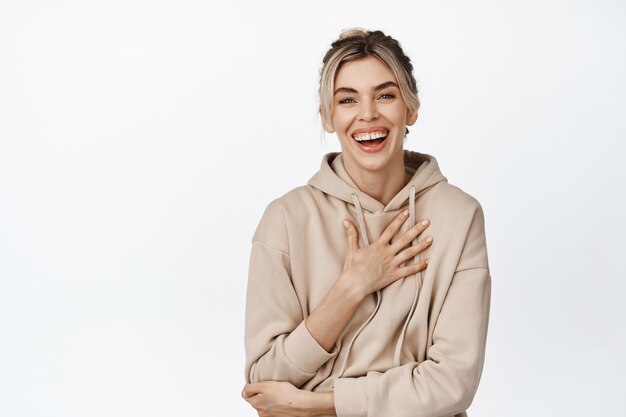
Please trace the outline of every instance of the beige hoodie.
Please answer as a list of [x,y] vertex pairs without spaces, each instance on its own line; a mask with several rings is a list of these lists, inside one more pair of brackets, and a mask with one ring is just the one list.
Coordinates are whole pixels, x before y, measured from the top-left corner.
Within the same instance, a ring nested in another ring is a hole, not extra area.
[[[340,152],[324,155],[320,170],[305,184],[272,201],[265,211],[252,239],[245,318],[246,383],[269,380],[288,381],[297,387],[316,392],[334,391],[334,403],[338,417],[432,417],[465,416],[479,383],[483,365],[489,313],[491,280],[488,265],[482,208],[476,199],[446,181],[433,155],[404,150],[405,169],[410,181],[386,206],[359,190],[345,170]],[[428,268],[417,274],[400,279],[368,296],[360,305],[330,352],[322,348],[307,330],[304,320],[316,307],[342,272],[348,246],[342,220],[352,218],[365,245],[375,240],[398,213],[408,207],[410,216],[392,242],[418,221],[429,219],[431,223],[422,236],[433,235],[433,245],[415,257],[430,258]]]

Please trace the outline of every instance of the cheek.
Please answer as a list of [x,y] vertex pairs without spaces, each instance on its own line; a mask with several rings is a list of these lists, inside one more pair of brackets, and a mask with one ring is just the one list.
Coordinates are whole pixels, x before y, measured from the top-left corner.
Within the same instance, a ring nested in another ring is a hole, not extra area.
[[339,111],[334,113],[332,120],[336,131],[344,134],[349,127],[352,119],[350,115],[346,112]]
[[393,115],[389,116],[392,117],[395,124],[402,124],[406,123],[406,119],[408,110],[407,110],[406,106],[402,105],[398,106],[393,109]]

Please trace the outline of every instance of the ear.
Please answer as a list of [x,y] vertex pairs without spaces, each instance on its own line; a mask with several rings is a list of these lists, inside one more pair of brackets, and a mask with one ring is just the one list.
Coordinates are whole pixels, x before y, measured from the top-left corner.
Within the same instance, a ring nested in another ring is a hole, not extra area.
[[417,106],[414,113],[409,113],[408,109],[407,112],[406,125],[410,126],[414,124],[416,121],[418,117],[418,112],[420,104],[418,100]]
[[334,127],[331,125],[329,125],[325,122],[321,112],[321,105],[319,108],[320,119],[322,120],[322,125],[324,129],[327,133],[334,133]]

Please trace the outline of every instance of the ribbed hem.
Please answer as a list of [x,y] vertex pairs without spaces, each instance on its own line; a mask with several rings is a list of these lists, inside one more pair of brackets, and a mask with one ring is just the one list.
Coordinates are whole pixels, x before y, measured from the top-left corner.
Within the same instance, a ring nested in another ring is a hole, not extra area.
[[355,378],[339,378],[334,381],[334,404],[337,417],[367,417],[367,376]]
[[285,340],[284,345],[285,353],[287,357],[296,368],[302,372],[310,374],[314,373],[326,362],[331,358],[337,355],[338,351],[336,344],[329,353],[315,340],[306,327],[304,319],[291,333]]

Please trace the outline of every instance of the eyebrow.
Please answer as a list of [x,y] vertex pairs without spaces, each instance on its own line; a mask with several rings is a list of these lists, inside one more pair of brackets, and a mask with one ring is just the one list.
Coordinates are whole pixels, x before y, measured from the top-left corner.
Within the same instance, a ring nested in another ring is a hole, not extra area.
[[[388,81],[381,84],[373,88],[374,92],[385,88],[394,86],[395,87],[399,87],[396,83],[392,81]],[[350,87],[339,87],[334,91],[334,95],[336,95],[343,92],[348,93],[357,93],[359,92],[355,89]]]

